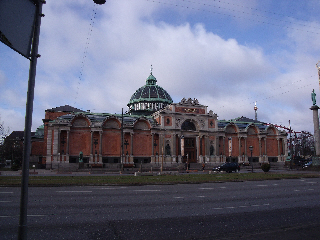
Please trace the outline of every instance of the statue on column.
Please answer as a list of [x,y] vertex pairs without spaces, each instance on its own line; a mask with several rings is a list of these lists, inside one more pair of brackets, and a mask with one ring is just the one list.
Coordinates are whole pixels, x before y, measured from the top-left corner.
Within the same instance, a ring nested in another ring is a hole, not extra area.
[[167,144],[165,148],[165,155],[170,156],[171,156],[171,148],[169,144]]
[[83,153],[84,152],[80,151],[79,156],[79,168],[83,168],[84,166],[83,157]]
[[314,92],[314,88],[311,94],[311,98],[313,103],[313,106],[316,106],[316,93]]
[[214,146],[212,145],[210,145],[210,156],[214,155]]

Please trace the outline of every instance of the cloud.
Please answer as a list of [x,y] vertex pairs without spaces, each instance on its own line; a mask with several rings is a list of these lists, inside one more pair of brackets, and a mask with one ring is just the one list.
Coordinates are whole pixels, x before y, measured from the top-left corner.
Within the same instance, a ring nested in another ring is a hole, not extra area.
[[[277,35],[265,37],[262,31],[253,35],[250,30],[264,27],[269,30],[273,19],[267,19],[271,24],[261,26],[261,21],[268,13],[257,13],[255,9],[262,5],[257,1],[246,1],[240,5],[238,1],[220,2],[212,2],[207,6],[207,1],[188,2],[174,1],[162,1],[158,3],[151,1],[108,1],[102,6],[95,5],[92,1],[80,1],[55,1],[47,2],[43,9],[46,16],[42,20],[39,51],[42,56],[38,61],[35,93],[33,130],[43,122],[44,110],[67,104],[81,109],[102,112],[120,113],[122,107],[126,111],[130,97],[139,87],[143,86],[150,73],[150,65],[153,64],[153,73],[161,87],[168,91],[175,103],[185,97],[197,98],[199,102],[218,114],[221,119],[228,119],[244,116],[254,118],[254,101],[258,104],[258,118],[262,121],[286,124],[290,118],[298,129],[312,129],[310,122],[310,94],[313,88],[318,88],[316,65],[319,56],[318,35],[311,33],[311,29],[319,29],[319,22],[293,19],[284,27],[285,21],[281,21],[276,32],[281,32],[281,38]],[[0,66],[0,84],[7,86],[1,90],[1,101],[5,101],[7,110],[11,108],[24,113],[26,89],[27,68],[25,63],[18,59],[19,74],[12,70],[8,73],[5,69],[9,64]],[[260,14],[256,22],[252,13]],[[174,4],[184,5],[176,8]]]
[[2,86],[3,87],[7,80],[7,79],[4,72],[0,70],[0,86]]
[[24,129],[24,117],[20,112],[16,111],[13,109],[6,109],[0,108],[1,115],[1,122],[3,122],[5,127],[5,128],[9,128],[10,132],[17,130],[23,131]]
[[[267,102],[274,104],[280,99],[286,103],[286,97],[281,96],[284,89],[275,87],[281,85],[288,86],[288,78],[273,77],[279,73],[277,67],[272,64],[259,46],[243,46],[235,38],[225,39],[207,30],[203,24],[182,23],[173,25],[164,21],[156,22],[152,20],[153,13],[163,6],[155,5],[149,9],[139,2],[133,3],[129,1],[125,8],[122,2],[113,1],[106,7],[96,11],[103,16],[96,22],[90,21],[66,5],[63,9],[57,8],[49,9],[54,16],[44,30],[45,54],[44,66],[48,67],[49,71],[45,70],[44,75],[47,80],[41,84],[41,98],[49,99],[52,104],[63,105],[64,102],[76,104],[79,108],[119,113],[126,105],[134,91],[145,84],[145,80],[148,76],[150,64],[154,66],[154,74],[158,80],[158,84],[168,91],[176,103],[183,97],[194,97],[199,99],[201,103],[207,105],[220,115],[230,118],[234,118],[240,115],[253,115],[253,102],[261,99],[271,97]],[[277,88],[273,92],[267,91],[263,85]],[[270,118],[271,111],[266,114],[268,120],[279,120]],[[267,103],[265,108],[273,109]]]

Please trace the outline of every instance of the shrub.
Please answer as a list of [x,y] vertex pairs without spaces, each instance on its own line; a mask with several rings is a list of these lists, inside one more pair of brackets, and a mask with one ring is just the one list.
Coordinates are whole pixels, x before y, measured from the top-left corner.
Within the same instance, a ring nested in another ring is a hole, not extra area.
[[20,169],[19,165],[15,164],[14,163],[11,167],[11,170],[14,171],[18,171]]
[[269,171],[271,167],[269,163],[264,163],[261,165],[261,169],[265,172],[268,172]]

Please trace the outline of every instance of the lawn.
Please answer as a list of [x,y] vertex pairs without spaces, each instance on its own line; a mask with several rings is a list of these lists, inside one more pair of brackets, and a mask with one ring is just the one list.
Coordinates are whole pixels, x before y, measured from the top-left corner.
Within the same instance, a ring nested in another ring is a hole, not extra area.
[[[302,178],[318,178],[320,177],[319,173],[267,173],[244,173],[240,174],[236,173],[230,174],[221,174],[186,174],[170,175],[148,176],[119,175],[115,176],[75,176],[29,176],[29,186],[61,186],[76,185],[80,186],[89,185],[135,185],[158,184],[174,184],[195,183],[218,182],[247,181],[270,180]],[[0,176],[0,186],[21,186],[21,176]]]

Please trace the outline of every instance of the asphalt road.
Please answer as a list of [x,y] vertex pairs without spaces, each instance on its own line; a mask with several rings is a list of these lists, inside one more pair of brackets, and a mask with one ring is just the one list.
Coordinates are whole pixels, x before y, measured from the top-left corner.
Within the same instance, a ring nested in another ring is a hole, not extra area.
[[[274,239],[320,239],[320,178],[308,179],[280,180],[215,183],[166,185],[126,186],[43,187],[37,187],[29,188],[28,220],[28,239]],[[17,235],[19,219],[20,188],[1,187],[0,192],[0,239],[17,239]]]

